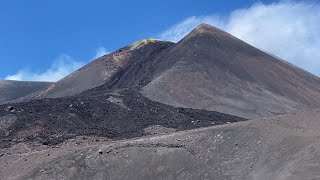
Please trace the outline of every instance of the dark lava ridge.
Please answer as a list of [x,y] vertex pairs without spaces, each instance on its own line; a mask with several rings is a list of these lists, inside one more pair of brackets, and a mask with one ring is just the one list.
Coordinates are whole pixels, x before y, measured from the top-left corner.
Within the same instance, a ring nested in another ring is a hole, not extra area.
[[16,104],[11,104],[14,111],[7,111],[8,104],[0,106],[0,115],[3,119],[13,117],[15,119],[7,129],[3,129],[2,131],[8,131],[7,135],[3,132],[3,136],[0,136],[0,147],[2,148],[11,146],[19,142],[38,142],[47,145],[54,145],[76,136],[101,136],[110,138],[115,140],[138,137],[148,135],[143,129],[152,126],[158,126],[180,130],[185,130],[246,120],[242,118],[221,113],[202,110],[197,110],[185,108],[178,108],[151,101],[134,90],[122,90],[115,93],[102,93],[99,95],[85,96],[81,95],[72,97],[52,99],[45,99]]

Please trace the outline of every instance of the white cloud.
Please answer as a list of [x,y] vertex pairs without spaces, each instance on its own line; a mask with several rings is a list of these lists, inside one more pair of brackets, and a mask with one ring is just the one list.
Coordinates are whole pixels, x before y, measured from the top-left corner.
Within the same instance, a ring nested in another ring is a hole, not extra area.
[[[16,74],[12,75],[8,75],[5,79],[7,80],[28,81],[41,81],[54,82],[59,80],[63,78],[71,73],[75,71],[90,61],[78,61],[67,55],[62,55],[52,62],[53,63],[50,68],[49,68],[43,72],[36,72],[32,70],[26,69],[19,70]],[[105,48],[101,47],[97,49],[96,54],[93,58],[96,59],[96,58],[101,56],[107,54]]]
[[202,23],[205,23],[213,25],[217,27],[224,27],[224,24],[218,16],[199,16],[201,17],[192,16],[177,24],[165,31],[161,33],[159,39],[168,40],[173,42],[177,42],[178,41],[189,33],[196,27]]
[[94,59],[96,59],[107,54],[109,54],[109,51],[108,53],[104,47],[99,47],[96,51],[96,56],[95,54]]
[[170,40],[175,42],[179,40],[199,24],[204,23],[210,24],[226,31],[258,48],[262,49],[278,56],[315,74],[320,75],[320,38],[319,34],[320,30],[320,25],[319,21],[320,17],[320,4],[314,4],[303,2],[284,1],[277,3],[267,4],[257,3],[246,9],[239,9],[232,12],[227,16],[223,18],[215,15],[196,17],[190,17],[185,20],[160,34],[160,39]]
[[24,80],[29,81],[46,81],[53,82],[61,79],[79,68],[84,65],[84,62],[77,61],[73,60],[70,56],[66,55],[62,55],[57,59],[55,60],[51,67],[43,72],[34,72],[27,69],[20,70],[19,72],[13,75],[10,75],[5,78],[7,80],[20,80],[20,81]]

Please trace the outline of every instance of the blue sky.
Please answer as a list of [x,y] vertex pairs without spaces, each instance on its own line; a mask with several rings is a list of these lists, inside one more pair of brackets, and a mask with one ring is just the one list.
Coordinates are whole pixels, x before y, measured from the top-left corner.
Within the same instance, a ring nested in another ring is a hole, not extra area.
[[[16,0],[0,1],[0,79],[55,81],[98,56],[115,50],[121,47],[143,38],[152,37],[176,41],[201,22],[209,23],[227,31],[239,38],[289,61],[316,74],[320,72],[315,66],[320,65],[320,56],[316,54],[320,47],[320,38],[311,38],[317,31],[317,37],[320,29],[319,19],[320,15],[319,5],[317,1],[273,1],[267,0],[263,1],[243,0],[232,1],[218,0],[185,0],[175,1],[169,0],[155,1],[145,0],[125,1],[121,0],[113,1],[94,0],[90,1],[62,0],[34,0],[28,1]],[[278,27],[282,33],[273,30]],[[306,52],[301,54],[301,48]]]

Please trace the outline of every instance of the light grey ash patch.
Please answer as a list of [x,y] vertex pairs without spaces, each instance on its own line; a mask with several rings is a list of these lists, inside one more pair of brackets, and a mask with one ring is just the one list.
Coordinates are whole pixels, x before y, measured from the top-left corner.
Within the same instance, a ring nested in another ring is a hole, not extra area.
[[118,97],[110,96],[107,100],[124,108],[128,110],[132,110],[124,104],[122,99]]
[[17,117],[13,115],[8,115],[10,116],[4,116],[0,117],[0,136],[8,136],[9,132],[8,129],[17,119]]
[[175,132],[177,131],[177,129],[164,127],[160,125],[153,125],[155,126],[150,126],[144,129],[144,132],[147,134],[153,135],[156,134],[165,134]]

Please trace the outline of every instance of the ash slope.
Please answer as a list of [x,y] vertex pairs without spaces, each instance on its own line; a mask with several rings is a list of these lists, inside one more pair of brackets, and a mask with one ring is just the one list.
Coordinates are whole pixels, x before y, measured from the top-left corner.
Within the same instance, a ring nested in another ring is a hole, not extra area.
[[4,104],[24,97],[38,92],[47,88],[54,83],[46,82],[36,82],[16,81],[12,81],[0,80],[0,104]]
[[83,67],[61,80],[51,86],[44,91],[38,94],[37,98],[53,98],[71,96],[78,94],[90,89],[100,86],[109,81],[112,76],[129,65],[139,60],[149,59],[155,56],[172,45],[174,43],[163,41],[159,41],[152,39],[145,39],[147,40],[142,40],[120,49],[108,55],[106,55],[95,60],[87,65]]
[[194,30],[182,40],[168,49],[166,53],[155,59],[151,67],[154,71],[152,74],[152,80],[143,89],[143,94],[152,100],[175,106],[218,111],[251,119],[259,117],[263,117],[292,112],[296,111],[320,106],[320,79],[317,77],[301,69],[267,54],[224,32],[211,26],[203,24]]
[[122,141],[87,147],[69,147],[69,149],[50,149],[29,154],[16,154],[6,155],[0,158],[0,164],[3,165],[0,171],[0,178],[29,179],[108,179],[112,180],[129,179],[135,180],[154,179],[175,179],[179,180],[208,179],[257,179],[261,180],[278,179],[284,180],[301,179],[318,179],[320,175],[320,148],[319,144],[320,130],[320,110],[316,110],[297,114],[278,116],[268,119],[254,120],[218,126],[174,133],[167,135],[155,136],[132,140]]
[[148,128],[161,126],[166,132],[166,129],[177,130],[183,130],[215,125],[231,122],[243,121],[245,119],[221,113],[202,110],[197,110],[178,108],[151,101],[144,97],[139,92],[132,90],[122,90],[113,93],[102,92],[98,95],[92,94],[89,95],[90,91],[83,95],[65,98],[36,100],[24,103],[14,104],[12,106],[13,111],[5,111],[6,106],[0,106],[0,148],[10,147],[21,142],[34,142],[49,145],[55,145],[63,142],[68,139],[78,136],[91,136],[106,137],[115,140],[120,139],[137,137],[150,134]]

